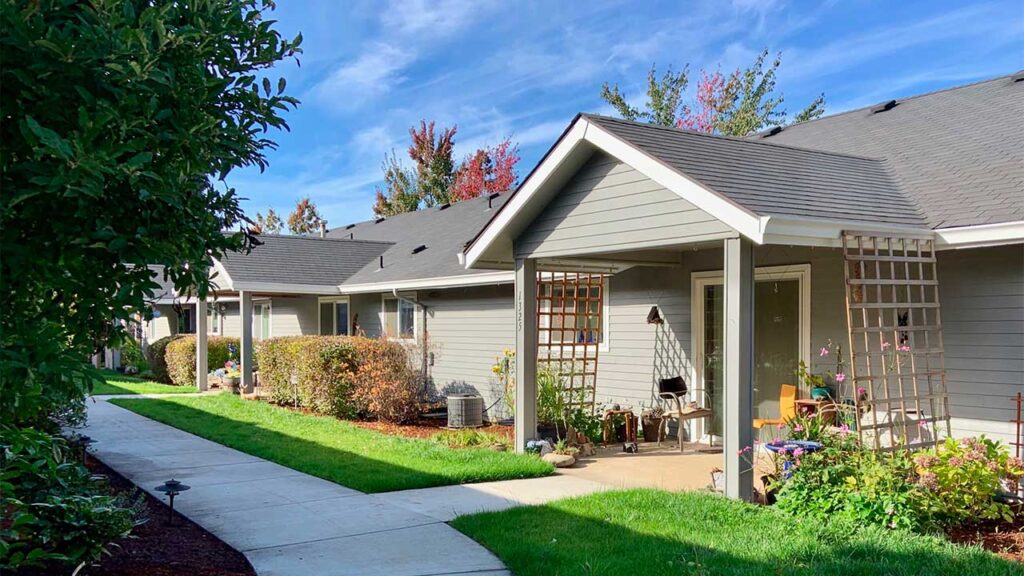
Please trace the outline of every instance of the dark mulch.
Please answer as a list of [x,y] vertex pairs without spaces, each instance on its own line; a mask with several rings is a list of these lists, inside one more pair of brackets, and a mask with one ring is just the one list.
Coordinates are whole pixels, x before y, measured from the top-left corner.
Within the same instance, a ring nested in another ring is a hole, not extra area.
[[[124,539],[111,548],[112,555],[103,558],[97,566],[88,566],[81,574],[98,576],[255,576],[255,572],[244,556],[196,524],[176,513],[172,525],[167,524],[168,508],[162,501],[145,494],[145,509],[148,521],[134,529],[131,537]],[[137,489],[132,483],[92,457],[87,464],[92,473],[106,475],[113,491],[134,494]]]
[[962,527],[950,530],[947,535],[954,542],[962,544],[978,544],[990,551],[1008,559],[1024,563],[1024,507],[1018,507],[1016,511],[1016,520],[1011,523],[993,523],[969,527]]

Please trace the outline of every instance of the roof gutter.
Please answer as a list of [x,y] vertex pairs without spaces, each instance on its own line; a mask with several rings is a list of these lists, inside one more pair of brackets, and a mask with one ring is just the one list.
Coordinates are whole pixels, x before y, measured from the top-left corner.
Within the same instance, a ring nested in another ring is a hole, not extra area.
[[1024,220],[1003,223],[935,229],[937,249],[954,249],[1004,245],[1024,243]]

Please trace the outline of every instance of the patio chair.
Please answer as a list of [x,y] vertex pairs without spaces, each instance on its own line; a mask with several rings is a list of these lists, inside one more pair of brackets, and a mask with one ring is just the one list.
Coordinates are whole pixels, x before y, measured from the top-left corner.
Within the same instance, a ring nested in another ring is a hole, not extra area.
[[664,413],[658,436],[658,445],[660,446],[665,435],[669,418],[678,420],[678,429],[677,433],[680,453],[684,451],[684,437],[682,428],[684,422],[698,419],[707,418],[713,415],[713,411],[709,408],[710,404],[710,398],[704,390],[695,389],[691,392],[695,395],[699,393],[703,395],[704,406],[698,406],[695,401],[686,402],[686,397],[689,391],[683,377],[677,377],[659,380],[658,397],[671,402],[671,407]]
[[762,428],[769,426],[779,426],[796,416],[796,404],[797,386],[789,384],[783,384],[780,388],[780,397],[779,401],[780,417],[776,418],[762,418],[754,419],[752,425],[758,432],[759,438]]

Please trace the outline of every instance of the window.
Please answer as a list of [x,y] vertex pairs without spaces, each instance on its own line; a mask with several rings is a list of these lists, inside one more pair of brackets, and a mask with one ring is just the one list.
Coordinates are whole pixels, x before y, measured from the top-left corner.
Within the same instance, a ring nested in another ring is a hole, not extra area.
[[395,298],[391,296],[383,296],[382,308],[384,332],[389,336],[405,339],[415,339],[415,304],[408,300]]
[[253,332],[257,340],[264,340],[271,337],[271,314],[272,312],[271,303],[261,303],[256,305],[257,314],[253,321],[258,323],[254,328]]
[[322,335],[350,335],[350,304],[348,298],[322,298],[319,302],[319,322],[320,328],[319,333]]
[[[541,315],[541,328],[551,328],[551,330],[541,330],[540,336],[546,344],[591,344],[598,343],[603,349],[607,348],[608,315],[608,279],[604,278],[603,287],[591,286],[562,286],[556,283],[542,283],[540,287],[542,297],[540,304],[542,312],[557,312],[567,306],[565,318],[558,315]],[[567,299],[563,294],[563,289],[569,290]],[[572,289],[577,291],[574,299]],[[563,322],[574,324],[563,326]],[[600,318],[601,325],[597,326]]]
[[221,313],[218,304],[212,303],[207,304],[208,328],[208,332],[215,335],[220,333],[221,319],[222,314]]
[[187,308],[182,307],[178,310],[177,319],[177,334],[188,334],[195,333],[195,322],[194,311],[191,307]]

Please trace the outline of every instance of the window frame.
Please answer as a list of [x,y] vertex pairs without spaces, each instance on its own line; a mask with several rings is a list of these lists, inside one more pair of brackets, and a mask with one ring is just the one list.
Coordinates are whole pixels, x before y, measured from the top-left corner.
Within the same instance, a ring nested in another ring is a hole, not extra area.
[[[273,311],[272,300],[268,299],[253,302],[254,313],[257,309],[260,312],[252,314],[252,322],[253,320],[252,333],[255,340],[262,341],[273,337]],[[262,337],[262,314],[263,308],[267,308],[268,314],[267,335]]]
[[[318,335],[325,335],[323,331],[323,304],[331,304],[331,314],[330,321],[333,326],[333,330],[329,335],[335,336],[340,335],[350,335],[352,318],[352,308],[351,299],[347,296],[327,296],[318,298],[317,306],[318,324]],[[337,303],[345,303],[347,306],[346,325],[346,334],[340,334],[337,331]]]
[[224,315],[220,310],[220,305],[215,302],[208,302],[206,307],[208,320],[207,321],[207,334],[221,335],[223,326],[222,321]]
[[[389,339],[408,342],[418,340],[420,319],[417,313],[419,307],[415,301],[416,295],[412,294],[412,299],[400,297],[387,293],[381,293],[381,306],[380,313],[381,333]],[[401,313],[401,305],[403,301],[412,307],[412,313],[413,323],[411,336],[402,336]],[[388,334],[386,302],[390,300],[396,300],[396,305],[397,327],[398,335],[393,335]]]
[[[610,305],[610,275],[603,277],[602,286],[601,333],[602,341],[598,343],[598,352],[606,352],[610,350]],[[551,316],[542,313],[539,317],[539,326],[545,330],[538,330],[538,339],[539,343],[553,349],[557,346],[551,344],[550,339],[552,332],[546,329],[550,327]],[[587,343],[580,343],[562,342],[560,348],[564,350],[568,348],[594,345]],[[539,309],[543,312],[547,312],[551,304],[551,300],[545,299],[538,303]]]

